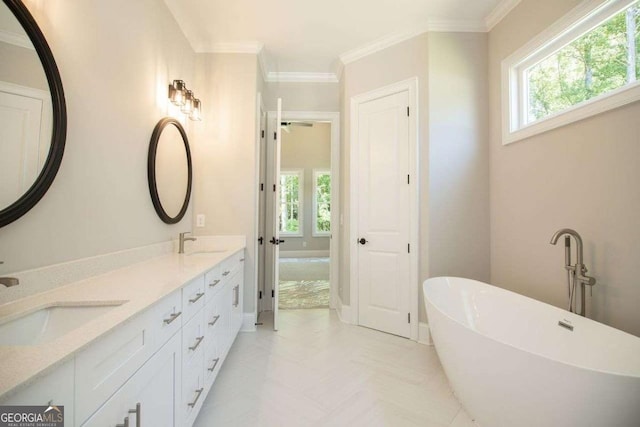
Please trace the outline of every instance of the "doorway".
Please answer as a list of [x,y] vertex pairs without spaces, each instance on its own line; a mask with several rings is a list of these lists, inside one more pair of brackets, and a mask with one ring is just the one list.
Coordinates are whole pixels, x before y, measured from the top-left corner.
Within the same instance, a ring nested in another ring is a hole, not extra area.
[[[283,111],[279,122],[276,118],[277,113],[269,113],[268,127],[269,139],[267,145],[266,186],[268,190],[265,217],[266,227],[266,250],[264,274],[265,292],[271,299],[262,299],[261,308],[274,311],[274,328],[277,329],[277,310],[321,308],[334,308],[338,289],[338,243],[339,135],[339,113],[293,112]],[[277,228],[271,236],[269,231],[272,227]]]

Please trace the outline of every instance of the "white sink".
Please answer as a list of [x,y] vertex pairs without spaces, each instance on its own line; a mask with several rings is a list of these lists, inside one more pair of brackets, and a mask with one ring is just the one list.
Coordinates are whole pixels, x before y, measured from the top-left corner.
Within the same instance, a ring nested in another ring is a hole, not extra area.
[[103,315],[127,301],[120,301],[113,303],[85,303],[74,305],[53,305],[43,308],[20,317],[0,324],[0,345],[36,345],[52,341],[96,318]]
[[215,254],[219,253],[223,253],[227,251],[226,249],[220,249],[216,250],[205,250],[195,251],[191,253],[187,254],[187,256],[199,256]]

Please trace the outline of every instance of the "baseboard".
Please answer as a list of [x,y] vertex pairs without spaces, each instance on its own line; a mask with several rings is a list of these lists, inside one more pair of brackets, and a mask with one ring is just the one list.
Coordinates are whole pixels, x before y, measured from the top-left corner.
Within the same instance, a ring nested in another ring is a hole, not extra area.
[[243,313],[243,322],[241,328],[241,332],[255,332],[256,330],[256,317],[255,313]]
[[421,322],[419,323],[418,336],[418,341],[419,343],[431,346],[433,345],[433,341],[432,341],[429,327],[428,323]]
[[353,324],[352,320],[352,316],[351,307],[347,305],[343,305],[340,297],[337,297],[336,312],[341,322],[349,324]]
[[330,257],[330,250],[301,250],[299,251],[280,251],[280,258],[304,258],[325,257]]

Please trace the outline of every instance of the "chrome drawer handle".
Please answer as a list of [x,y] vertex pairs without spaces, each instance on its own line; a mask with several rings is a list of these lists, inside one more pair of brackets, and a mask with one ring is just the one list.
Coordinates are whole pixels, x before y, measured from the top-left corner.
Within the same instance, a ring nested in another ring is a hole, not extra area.
[[195,406],[201,395],[204,389],[202,388],[196,390],[197,395],[196,396],[194,401],[190,403],[188,403],[188,406],[192,408],[195,407]]
[[222,276],[226,276],[230,274],[230,271],[228,270],[224,272],[223,271]]
[[213,359],[214,364],[213,365],[211,368],[208,368],[208,371],[213,372],[219,361],[219,358],[215,358],[217,359]]
[[234,301],[233,306],[236,307],[239,305],[239,285],[237,285],[233,288],[234,292]]
[[211,287],[215,287],[219,282],[220,284],[220,280],[218,279],[214,280],[211,284],[208,285]]
[[212,321],[207,323],[210,326],[214,326],[216,324],[220,317],[220,315],[215,315],[217,316],[214,316]]
[[198,301],[203,295],[204,297],[204,293],[197,293],[195,298],[189,300],[190,303],[194,303]]
[[136,427],[141,427],[141,404],[139,403],[136,404],[136,409],[127,411],[130,414],[136,414]]
[[245,261],[245,258],[242,258],[238,261],[242,262]]
[[117,424],[116,427],[129,427],[129,417],[125,417],[124,420],[124,424]]
[[170,324],[178,318],[182,313],[183,312],[180,312],[171,314],[168,319],[164,319],[163,322],[168,325],[169,324]]
[[196,343],[192,346],[189,347],[189,350],[195,351],[199,346],[203,340],[204,338],[204,336],[201,336],[196,338]]

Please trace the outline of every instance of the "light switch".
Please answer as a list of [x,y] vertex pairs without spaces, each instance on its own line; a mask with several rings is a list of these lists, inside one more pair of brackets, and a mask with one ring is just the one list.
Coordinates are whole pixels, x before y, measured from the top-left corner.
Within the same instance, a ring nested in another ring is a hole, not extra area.
[[198,214],[196,218],[196,227],[205,227],[205,215],[203,214]]

